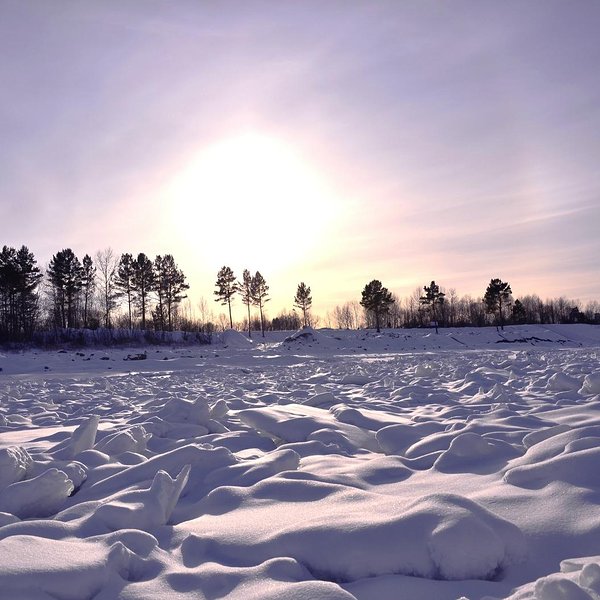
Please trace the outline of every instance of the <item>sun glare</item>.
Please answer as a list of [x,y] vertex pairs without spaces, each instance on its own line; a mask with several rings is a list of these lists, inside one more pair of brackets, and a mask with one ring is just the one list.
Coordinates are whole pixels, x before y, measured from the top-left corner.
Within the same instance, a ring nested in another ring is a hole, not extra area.
[[200,152],[175,180],[168,190],[176,232],[182,236],[182,241],[198,256],[218,256],[217,263],[270,272],[284,268],[316,251],[325,239],[328,224],[335,213],[333,196],[318,172],[288,145],[274,138],[256,134],[247,134],[218,142]]

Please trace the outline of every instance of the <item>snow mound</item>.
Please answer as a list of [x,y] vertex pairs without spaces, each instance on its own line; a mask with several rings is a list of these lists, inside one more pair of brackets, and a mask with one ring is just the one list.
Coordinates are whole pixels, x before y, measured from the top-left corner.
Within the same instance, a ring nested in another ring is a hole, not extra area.
[[587,394],[600,394],[600,373],[592,373],[587,375],[586,374],[581,391],[582,393]]
[[225,347],[230,348],[250,348],[254,346],[253,341],[241,333],[233,329],[229,329],[224,331],[222,335],[222,342]]
[[582,387],[581,381],[564,373],[559,372],[551,376],[548,380],[547,385],[547,389],[553,391],[577,391]]
[[182,545],[182,555],[192,551],[198,561],[207,550],[234,564],[251,557],[258,562],[287,555],[305,565],[317,578],[329,581],[348,582],[362,578],[390,574],[402,574],[432,579],[455,580],[477,579],[492,580],[499,578],[508,565],[524,558],[524,540],[521,531],[514,525],[464,497],[448,494],[423,497],[406,506],[395,499],[355,489],[351,491],[342,486],[312,481],[291,480],[279,476],[262,482],[248,489],[222,487],[209,494],[202,503],[202,516],[178,526],[195,536],[194,551]]
[[331,341],[329,337],[309,326],[306,326],[290,335],[284,339],[284,343],[291,343],[295,342],[304,343],[326,342]]
[[138,558],[119,540],[109,547],[96,541],[71,540],[67,541],[50,540],[28,535],[18,535],[4,539],[0,545],[0,586],[4,598],[55,598],[59,600],[78,600],[95,597],[111,582],[128,579],[132,558]]
[[435,461],[434,466],[440,472],[458,472],[473,471],[480,472],[488,464],[493,463],[495,472],[497,461],[506,461],[519,455],[521,453],[508,443],[498,440],[485,438],[477,433],[467,432],[458,435],[452,440],[448,449],[444,451]]
[[28,480],[13,483],[0,492],[0,512],[10,513],[22,519],[33,517],[46,517],[58,512],[65,501],[74,490],[74,485],[65,472],[55,468],[51,468],[38,476]]
[[600,481],[597,467],[600,460],[600,438],[586,438],[578,440],[578,444],[566,447],[564,452],[560,455],[538,463],[516,467],[508,470],[504,476],[506,483],[520,487],[529,488],[543,487],[555,481],[562,481],[573,485],[595,489],[600,489]]
[[560,562],[560,573],[554,573],[538,579],[533,585],[529,584],[517,589],[507,600],[519,600],[527,598],[529,600],[598,600],[600,596],[600,556],[592,556],[573,559],[567,559]]

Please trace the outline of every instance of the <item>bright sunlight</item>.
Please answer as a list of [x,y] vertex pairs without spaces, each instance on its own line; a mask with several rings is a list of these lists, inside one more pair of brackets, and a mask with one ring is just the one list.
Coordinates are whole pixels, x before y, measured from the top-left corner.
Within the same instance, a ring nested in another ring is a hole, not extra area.
[[173,182],[168,191],[176,232],[182,236],[182,242],[202,260],[202,256],[239,269],[246,268],[270,272],[291,266],[296,260],[305,260],[326,242],[327,226],[332,220],[336,210],[332,193],[314,168],[295,152],[292,147],[274,138],[252,133],[220,141],[204,149]]

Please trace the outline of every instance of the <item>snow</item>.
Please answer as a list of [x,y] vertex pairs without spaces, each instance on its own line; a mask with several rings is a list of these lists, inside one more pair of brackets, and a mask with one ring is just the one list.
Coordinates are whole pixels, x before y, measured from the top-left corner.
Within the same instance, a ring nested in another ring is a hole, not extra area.
[[303,329],[293,335],[271,334],[253,343],[240,332],[226,331],[212,346],[154,347],[2,352],[0,362],[0,597],[33,600],[181,598],[383,600],[493,600],[600,600],[600,518],[598,513],[600,444],[600,327],[579,325],[440,330],[342,331]]

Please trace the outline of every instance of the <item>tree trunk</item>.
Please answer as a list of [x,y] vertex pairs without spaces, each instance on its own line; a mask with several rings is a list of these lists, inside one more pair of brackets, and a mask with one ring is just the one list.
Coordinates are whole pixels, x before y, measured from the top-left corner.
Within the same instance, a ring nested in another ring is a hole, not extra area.
[[264,320],[262,306],[262,301],[259,305],[260,314],[261,322],[261,327],[262,335],[263,339],[265,337],[265,333]]

